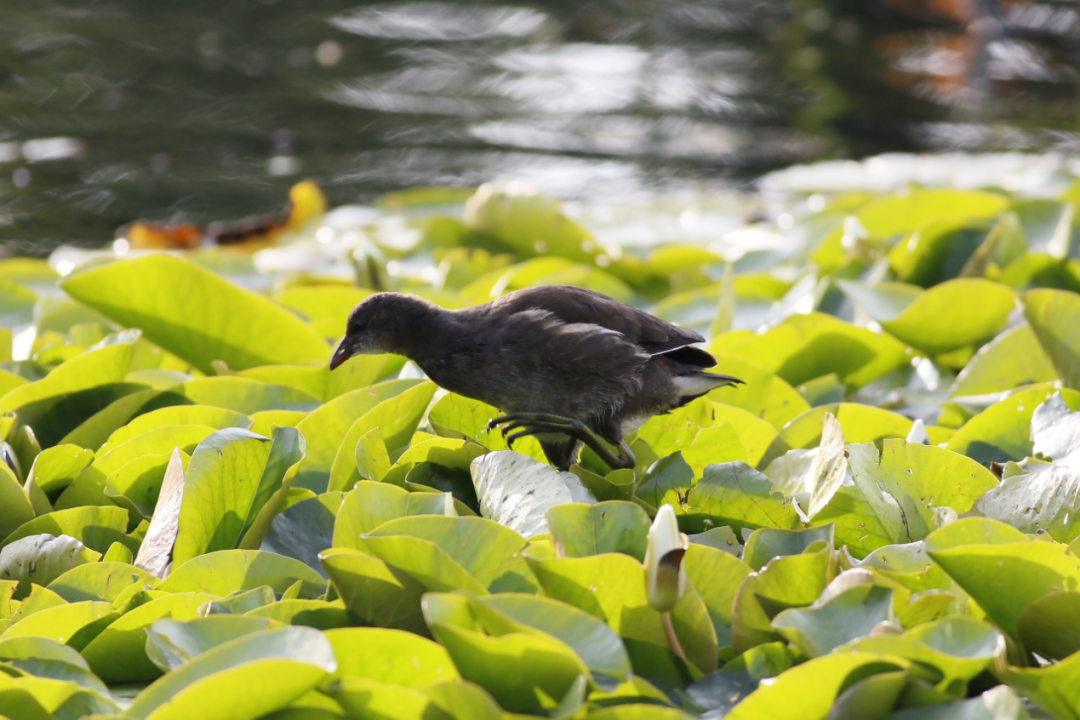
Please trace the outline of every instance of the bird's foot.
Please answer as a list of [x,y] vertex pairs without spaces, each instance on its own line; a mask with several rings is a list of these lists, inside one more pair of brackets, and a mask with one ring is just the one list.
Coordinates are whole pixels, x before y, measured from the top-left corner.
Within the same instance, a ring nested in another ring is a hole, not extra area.
[[613,469],[633,468],[636,462],[634,454],[624,440],[620,440],[617,452],[612,452],[596,432],[577,419],[548,413],[535,413],[522,412],[512,413],[492,419],[488,424],[488,430],[501,426],[502,435],[511,449],[515,441],[524,437],[547,433],[561,433],[581,441],[588,446],[607,464]]

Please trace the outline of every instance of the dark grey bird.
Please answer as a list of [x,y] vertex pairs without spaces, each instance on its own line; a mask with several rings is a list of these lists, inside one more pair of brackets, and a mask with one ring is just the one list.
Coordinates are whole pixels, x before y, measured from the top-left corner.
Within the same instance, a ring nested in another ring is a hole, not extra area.
[[461,310],[446,310],[418,297],[388,292],[373,294],[357,305],[349,316],[346,334],[329,363],[332,371],[355,354],[392,353],[408,356],[435,382],[450,391],[493,405],[505,413],[489,422],[489,429],[500,425],[509,445],[524,436],[536,436],[550,463],[563,471],[575,463],[583,442],[613,469],[634,467],[636,460],[625,439],[651,417],[673,410],[714,389],[741,382],[738,378],[704,371],[716,365],[715,357],[693,344],[705,341],[698,333],[678,327],[641,310],[591,290],[567,286],[542,286],[516,291],[485,304]]

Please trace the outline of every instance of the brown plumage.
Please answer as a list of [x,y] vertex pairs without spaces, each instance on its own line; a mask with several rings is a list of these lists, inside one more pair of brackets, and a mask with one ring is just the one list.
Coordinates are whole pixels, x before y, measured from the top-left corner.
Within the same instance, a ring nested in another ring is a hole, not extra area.
[[[502,427],[510,442],[525,435],[536,435],[550,462],[564,471],[574,462],[583,441],[612,467],[634,467],[634,458],[623,438],[653,415],[668,412],[718,387],[743,381],[704,370],[717,364],[711,354],[691,344],[704,341],[702,337],[600,293],[578,287],[544,286],[517,291],[483,305],[456,311],[446,310],[417,297],[391,293],[373,294],[355,307],[349,318],[346,335],[331,361],[331,370],[354,354],[391,352],[404,355],[416,362],[433,381],[453,392],[486,402],[508,414],[491,422]],[[601,440],[619,448],[616,454],[603,445]]]

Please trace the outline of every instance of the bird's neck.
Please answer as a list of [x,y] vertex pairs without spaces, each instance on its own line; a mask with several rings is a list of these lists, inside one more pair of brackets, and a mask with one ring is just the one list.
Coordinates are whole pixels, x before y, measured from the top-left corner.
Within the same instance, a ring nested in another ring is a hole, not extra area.
[[407,357],[418,362],[441,356],[449,344],[453,342],[456,324],[453,319],[453,313],[430,304],[418,304],[399,317],[393,352]]

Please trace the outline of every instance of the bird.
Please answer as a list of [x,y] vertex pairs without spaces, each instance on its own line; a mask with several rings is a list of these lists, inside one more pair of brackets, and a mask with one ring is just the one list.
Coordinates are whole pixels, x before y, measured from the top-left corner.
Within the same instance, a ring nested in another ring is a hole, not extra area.
[[492,405],[505,414],[490,420],[488,430],[500,427],[509,447],[523,437],[535,435],[550,464],[565,472],[576,462],[583,444],[589,447],[612,469],[634,468],[637,459],[625,439],[654,415],[670,412],[715,389],[744,382],[736,377],[705,371],[718,363],[709,352],[693,344],[704,342],[703,337],[601,293],[575,286],[538,286],[514,291],[485,304],[450,311],[417,296],[388,292],[373,293],[354,307],[347,320],[346,332],[331,358],[331,371],[354,355],[392,353],[407,356],[435,383],[452,392]]

